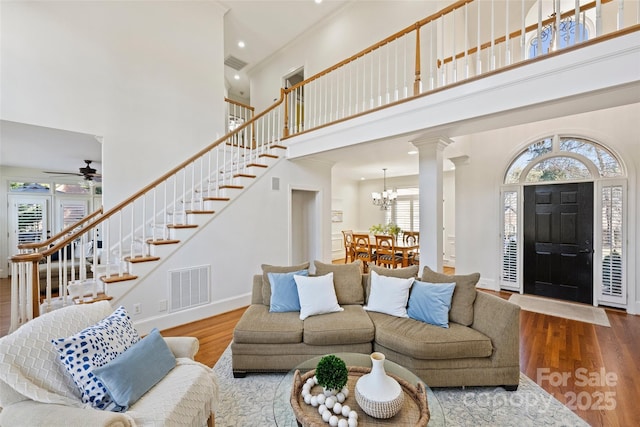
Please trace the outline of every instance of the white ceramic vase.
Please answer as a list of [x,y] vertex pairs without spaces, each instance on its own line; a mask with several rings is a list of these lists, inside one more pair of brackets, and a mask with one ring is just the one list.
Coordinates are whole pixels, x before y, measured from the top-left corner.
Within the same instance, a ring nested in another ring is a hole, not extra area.
[[355,396],[358,404],[364,412],[373,417],[378,418],[390,418],[397,414],[402,407],[404,397],[404,393],[399,383],[393,378],[387,375],[384,367],[385,355],[379,352],[375,352],[371,354],[372,368],[370,373],[364,375],[356,381],[355,390]]

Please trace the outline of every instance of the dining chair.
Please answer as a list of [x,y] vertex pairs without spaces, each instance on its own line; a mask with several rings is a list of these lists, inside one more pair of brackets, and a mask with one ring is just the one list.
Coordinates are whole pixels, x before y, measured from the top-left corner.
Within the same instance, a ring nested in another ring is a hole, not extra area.
[[364,233],[353,233],[353,246],[356,259],[363,261],[364,266],[363,270],[366,274],[368,270],[368,263],[375,262],[376,256],[374,249],[374,245],[371,244],[369,235]]
[[[419,245],[419,232],[415,231],[405,231],[403,234],[403,245],[407,246]],[[408,263],[411,265],[418,265],[420,260],[419,249],[411,251],[408,255]]]
[[376,243],[376,265],[382,265],[389,266],[396,269],[398,265],[402,266],[403,258],[401,252],[400,254],[396,253],[395,242],[394,236],[384,235],[375,235]]
[[355,261],[355,254],[353,244],[353,230],[342,230],[343,238],[343,242],[345,250],[345,264]]

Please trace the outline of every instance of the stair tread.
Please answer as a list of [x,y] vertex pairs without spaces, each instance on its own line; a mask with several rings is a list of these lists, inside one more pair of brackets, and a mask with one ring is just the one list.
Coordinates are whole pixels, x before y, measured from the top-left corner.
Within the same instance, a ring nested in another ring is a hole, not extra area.
[[114,299],[113,298],[113,297],[100,292],[99,294],[98,292],[96,298],[90,297],[92,296],[86,297],[82,297],[82,301],[80,298],[74,298],[73,300],[74,304],[89,304],[101,301],[110,300]]
[[207,201],[228,201],[231,199],[228,197],[205,197],[204,200]]
[[175,244],[180,243],[180,240],[174,239],[161,239],[157,240],[147,239],[146,243],[154,245],[158,245]]
[[186,213],[189,214],[213,214],[216,212],[212,210],[187,210]]
[[127,261],[133,263],[149,262],[154,261],[160,260],[160,257],[154,256],[137,256],[133,257],[125,257],[125,261]]
[[196,224],[171,224],[167,225],[167,228],[174,229],[198,228],[197,227],[199,226]]
[[287,147],[282,145],[276,144],[270,146],[271,149],[286,149]]
[[240,174],[234,174],[233,177],[236,178],[240,177],[251,178],[256,178],[256,175],[250,174],[238,173]]
[[100,279],[105,283],[114,283],[124,281],[134,280],[138,278],[138,276],[132,275],[128,273],[123,273],[122,277],[117,274],[109,276],[101,276]]
[[245,187],[238,185],[223,185],[218,188],[222,189],[242,189]]
[[256,163],[251,163],[246,166],[248,167],[253,167],[268,168],[268,165],[264,164]]
[[265,157],[272,158],[276,159],[280,157],[279,156],[271,154],[265,153],[264,154],[260,154],[258,157],[260,158]]

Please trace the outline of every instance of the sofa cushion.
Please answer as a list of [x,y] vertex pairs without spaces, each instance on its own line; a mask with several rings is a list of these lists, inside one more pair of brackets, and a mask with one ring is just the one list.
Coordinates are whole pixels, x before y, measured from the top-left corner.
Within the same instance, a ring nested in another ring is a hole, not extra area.
[[[405,279],[412,278],[416,278],[418,273],[419,267],[416,265],[402,268],[392,269],[376,266],[371,265],[369,268],[370,272],[374,271],[381,276],[401,278]],[[366,281],[366,300],[367,302],[370,294],[371,284],[371,272]]]
[[289,266],[275,266],[266,264],[262,264],[261,266],[263,274],[263,283],[262,288],[263,304],[269,306],[271,298],[271,286],[269,280],[268,273],[285,273],[308,269],[310,264],[311,263],[307,262],[299,265]]
[[57,339],[51,341],[58,352],[60,362],[72,377],[82,394],[82,401],[97,409],[104,409],[112,405],[112,400],[102,382],[93,375],[93,370],[110,362],[141,339],[125,309],[122,305],[110,315],[94,325],[90,326],[71,336]]
[[176,359],[161,335],[158,329],[154,328],[148,335],[136,343],[109,363],[101,367],[94,369],[93,373],[105,386],[114,403],[113,407],[106,408],[115,412],[124,412],[144,394],[165,377],[167,373],[175,367]]
[[333,278],[333,273],[329,273],[323,276],[309,277],[294,275],[300,301],[300,309],[299,316],[300,320],[304,320],[308,317],[327,313],[343,311],[343,309],[338,303],[334,287]]
[[281,344],[298,343],[302,342],[303,330],[303,323],[299,318],[299,312],[270,313],[268,306],[256,304],[249,306],[235,327],[233,337],[234,342],[241,343],[268,344]]
[[368,311],[374,311],[400,317],[408,317],[407,312],[407,304],[409,297],[409,292],[415,278],[410,278],[406,279],[393,277],[382,276],[372,270],[371,275],[371,290],[367,305],[363,308]]
[[344,311],[326,314],[319,316],[313,316],[304,320],[304,330],[303,339],[305,344],[314,345],[331,345],[354,344],[365,343],[373,341],[374,335],[374,327],[372,321],[360,305],[344,305]]
[[313,261],[316,269],[315,274],[321,276],[329,273],[333,273],[333,277],[335,290],[339,304],[343,305],[354,304],[364,304],[364,291],[362,285],[362,261],[358,260],[349,264],[328,264],[317,261]]
[[480,273],[474,273],[466,275],[448,275],[432,271],[429,267],[425,266],[423,270],[422,277],[422,282],[441,283],[447,283],[456,282],[449,317],[451,321],[467,326],[473,324],[473,306],[476,296],[476,285],[480,277]]
[[447,283],[435,284],[416,280],[413,285],[408,303],[407,313],[410,318],[441,327],[449,328],[449,313],[453,292],[455,287],[455,283]]
[[454,359],[487,357],[491,356],[493,349],[490,338],[472,328],[451,322],[448,329],[424,323],[413,319],[396,317],[374,312],[368,312],[375,326],[375,341],[382,346],[416,359]]

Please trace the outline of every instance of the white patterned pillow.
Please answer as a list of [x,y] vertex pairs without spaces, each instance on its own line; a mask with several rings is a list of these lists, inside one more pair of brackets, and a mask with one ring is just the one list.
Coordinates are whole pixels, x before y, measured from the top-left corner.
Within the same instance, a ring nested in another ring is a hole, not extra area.
[[110,315],[93,326],[88,327],[76,334],[69,337],[51,340],[59,355],[59,359],[72,377],[82,394],[82,401],[98,409],[106,409],[113,403],[105,387],[92,372],[96,368],[106,365],[134,344],[140,340],[138,333],[134,327],[128,314],[122,305]]

